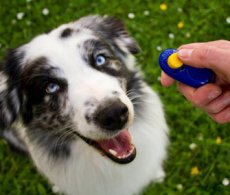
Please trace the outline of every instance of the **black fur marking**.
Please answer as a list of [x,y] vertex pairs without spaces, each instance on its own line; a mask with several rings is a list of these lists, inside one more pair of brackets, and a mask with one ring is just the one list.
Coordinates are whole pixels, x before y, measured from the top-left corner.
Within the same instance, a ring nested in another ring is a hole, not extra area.
[[[10,120],[6,117],[6,112],[5,108],[6,110],[5,102],[1,100],[0,101],[0,130],[7,128],[9,125],[10,127],[11,121],[12,120],[8,121]],[[0,96],[2,95],[1,93]]]
[[14,50],[10,50],[7,55],[6,58],[7,59],[6,62],[4,69],[6,74],[7,74],[9,78],[10,86],[12,85],[17,86],[19,83],[18,84],[20,72],[20,65],[21,61],[24,56],[25,55],[21,52],[17,52],[19,51],[16,49],[12,49]]
[[20,105],[17,95],[16,89],[15,89],[11,91],[10,91],[6,97],[5,102],[6,100],[6,105],[8,109],[11,114],[11,122],[15,121],[16,117],[17,118],[19,111]]
[[[93,16],[89,16],[83,18],[78,21],[82,23],[82,26],[92,30],[108,41],[106,42],[110,42],[110,44],[116,47],[117,47],[117,45],[114,41],[114,39],[119,39],[125,44],[128,49],[132,54],[136,54],[140,51],[139,47],[133,38],[129,36],[128,32],[126,30],[124,25],[122,21],[114,17],[105,17]],[[120,48],[115,48],[116,50],[120,52]]]
[[[13,88],[12,85],[10,89],[9,86],[4,97],[4,99],[2,103],[1,104],[1,109],[4,113],[1,115],[5,115],[5,128],[9,128],[12,123],[16,120],[20,112],[21,106],[21,93],[17,87]],[[7,114],[8,116],[8,117],[6,116]],[[2,120],[1,118],[0,120]]]
[[138,75],[136,74],[139,74],[135,72],[134,71],[128,80],[127,85],[127,92],[128,96],[131,100],[134,106],[135,111],[141,110],[140,109],[141,105],[140,102],[142,101],[144,94],[141,89],[142,89],[143,82],[142,78]]
[[[21,74],[21,78],[22,78],[20,83],[23,94],[22,116],[24,123],[27,127],[27,132],[31,141],[38,145],[40,147],[49,152],[50,157],[55,158],[61,158],[59,159],[67,158],[70,154],[70,145],[72,141],[76,138],[74,131],[69,128],[70,124],[69,117],[72,113],[71,108],[67,115],[64,115],[61,110],[66,108],[67,95],[68,85],[66,79],[60,77],[59,70],[58,68],[51,66],[47,58],[41,57],[26,65]],[[46,94],[46,88],[49,83],[56,83],[60,86],[60,90],[54,94]],[[47,98],[45,101],[45,96]]]
[[58,99],[59,93],[64,93],[67,89],[67,85],[68,87],[67,81],[63,78],[58,78],[57,75],[58,69],[54,67],[50,66],[47,59],[43,57],[42,57],[38,59],[29,64],[27,69],[23,70],[22,75],[21,86],[24,93],[23,108],[23,117],[24,121],[26,124],[30,122],[33,118],[33,114],[32,109],[33,105],[38,105],[43,103],[44,105],[44,97],[49,94],[47,94],[45,89],[49,83],[57,83],[60,87],[58,94],[54,94],[50,95],[51,100],[52,100],[49,106],[50,110],[54,111],[58,109]]
[[67,29],[63,30],[60,36],[62,38],[67,38],[72,35],[73,31],[73,30],[69,28],[65,28]]
[[[117,54],[113,49],[112,46],[107,43],[103,39],[101,40],[91,39],[86,41],[85,41],[82,47],[82,51],[83,59],[94,68],[102,72],[104,72],[113,76],[120,77],[126,77],[129,72],[124,63],[122,59],[125,56],[121,57],[122,53]],[[96,58],[98,55],[102,55],[106,58],[106,62],[105,64],[101,66],[97,66],[96,62]],[[116,68],[113,67],[116,66]]]
[[22,59],[23,58],[23,54],[19,52],[16,49],[14,50],[9,51],[6,57],[7,58],[5,63],[3,66],[3,73],[1,73],[1,76],[6,77],[7,81],[1,84],[7,86],[4,90],[0,92],[0,128],[9,128],[12,123],[14,122],[17,117],[19,113],[20,109],[21,96],[19,79],[21,58]]
[[93,119],[90,115],[86,114],[85,117],[85,118],[88,124],[89,123],[90,124],[93,120]]
[[[71,142],[77,139],[75,132],[70,129],[66,128],[67,129],[59,129],[54,126],[47,127],[47,124],[44,124],[44,127],[41,127],[41,120],[38,124],[40,128],[36,128],[35,125],[37,124],[33,124],[33,131],[28,131],[29,137],[30,139],[44,149],[49,152],[50,157],[57,159],[65,159],[69,157],[71,153],[70,148]],[[63,124],[59,124],[60,127]]]

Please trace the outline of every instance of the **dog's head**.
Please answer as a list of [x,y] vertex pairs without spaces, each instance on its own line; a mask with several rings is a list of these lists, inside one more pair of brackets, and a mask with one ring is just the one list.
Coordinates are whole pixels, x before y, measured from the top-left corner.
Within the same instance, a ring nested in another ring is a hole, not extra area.
[[138,53],[139,49],[134,40],[128,35],[121,21],[111,17],[87,16],[75,22],[63,25],[46,34],[35,37],[32,41],[20,47],[9,52],[4,70],[7,81],[1,83],[2,88],[0,96],[1,100],[0,122],[1,128],[8,128],[20,115],[28,129],[28,134],[31,140],[43,147],[47,147],[53,155],[69,155],[69,145],[74,140],[80,138],[89,144],[94,146],[116,162],[123,163],[127,163],[134,159],[135,155],[135,149],[131,142],[130,134],[127,130],[132,123],[134,116],[134,105],[131,98],[136,98],[138,89],[139,81],[136,77],[133,70],[134,59],[133,54]]

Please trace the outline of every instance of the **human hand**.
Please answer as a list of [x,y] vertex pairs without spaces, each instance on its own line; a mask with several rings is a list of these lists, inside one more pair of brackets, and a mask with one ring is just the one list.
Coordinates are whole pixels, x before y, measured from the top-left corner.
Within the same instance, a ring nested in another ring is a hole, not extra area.
[[[191,102],[196,106],[207,112],[209,116],[219,123],[225,123],[230,122],[230,41],[219,40],[221,41],[217,41],[202,43],[195,43],[184,45],[179,48],[178,55],[180,59],[183,63],[188,64],[195,67],[212,69],[216,76],[215,82],[203,86],[196,89],[181,83],[178,83],[178,88],[181,93]],[[161,78],[161,82],[163,86],[171,86],[174,82],[174,80],[163,72],[162,73]]]

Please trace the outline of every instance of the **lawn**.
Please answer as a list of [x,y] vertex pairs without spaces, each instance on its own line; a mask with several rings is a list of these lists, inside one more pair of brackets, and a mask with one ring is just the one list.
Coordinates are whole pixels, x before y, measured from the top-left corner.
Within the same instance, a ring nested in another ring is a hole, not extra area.
[[[0,0],[0,58],[3,59],[6,51],[28,41],[36,35],[49,30],[63,23],[74,20],[82,16],[91,14],[112,15],[122,19],[130,32],[138,42],[143,51],[137,57],[138,66],[143,70],[145,79],[160,95],[164,103],[167,120],[170,127],[170,145],[168,149],[169,155],[165,166],[167,176],[163,184],[153,184],[144,190],[143,195],[169,195],[173,194],[230,195],[230,124],[220,125],[214,122],[203,112],[195,108],[180,95],[175,86],[168,88],[163,88],[159,81],[160,69],[158,65],[158,57],[162,49],[178,47],[182,44],[200,41],[208,41],[220,39],[230,39],[230,0],[199,0],[179,0],[175,1],[145,0],[120,1],[116,0],[21,0]],[[45,179],[39,175],[30,160],[12,152],[2,139],[0,145],[0,195],[41,195],[52,194],[51,189]]]

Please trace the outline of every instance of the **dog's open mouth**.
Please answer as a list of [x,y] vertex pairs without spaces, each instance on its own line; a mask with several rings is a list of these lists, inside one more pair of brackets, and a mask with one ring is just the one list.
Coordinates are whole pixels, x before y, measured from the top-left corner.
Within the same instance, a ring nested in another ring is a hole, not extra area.
[[82,139],[90,145],[94,146],[97,149],[104,155],[105,155],[114,161],[121,164],[125,164],[129,163],[134,160],[134,159],[136,156],[136,151],[135,147],[132,143],[132,139],[128,129],[121,131],[116,137],[109,139],[105,140],[101,140],[97,141],[86,138],[82,136],[80,136]]

